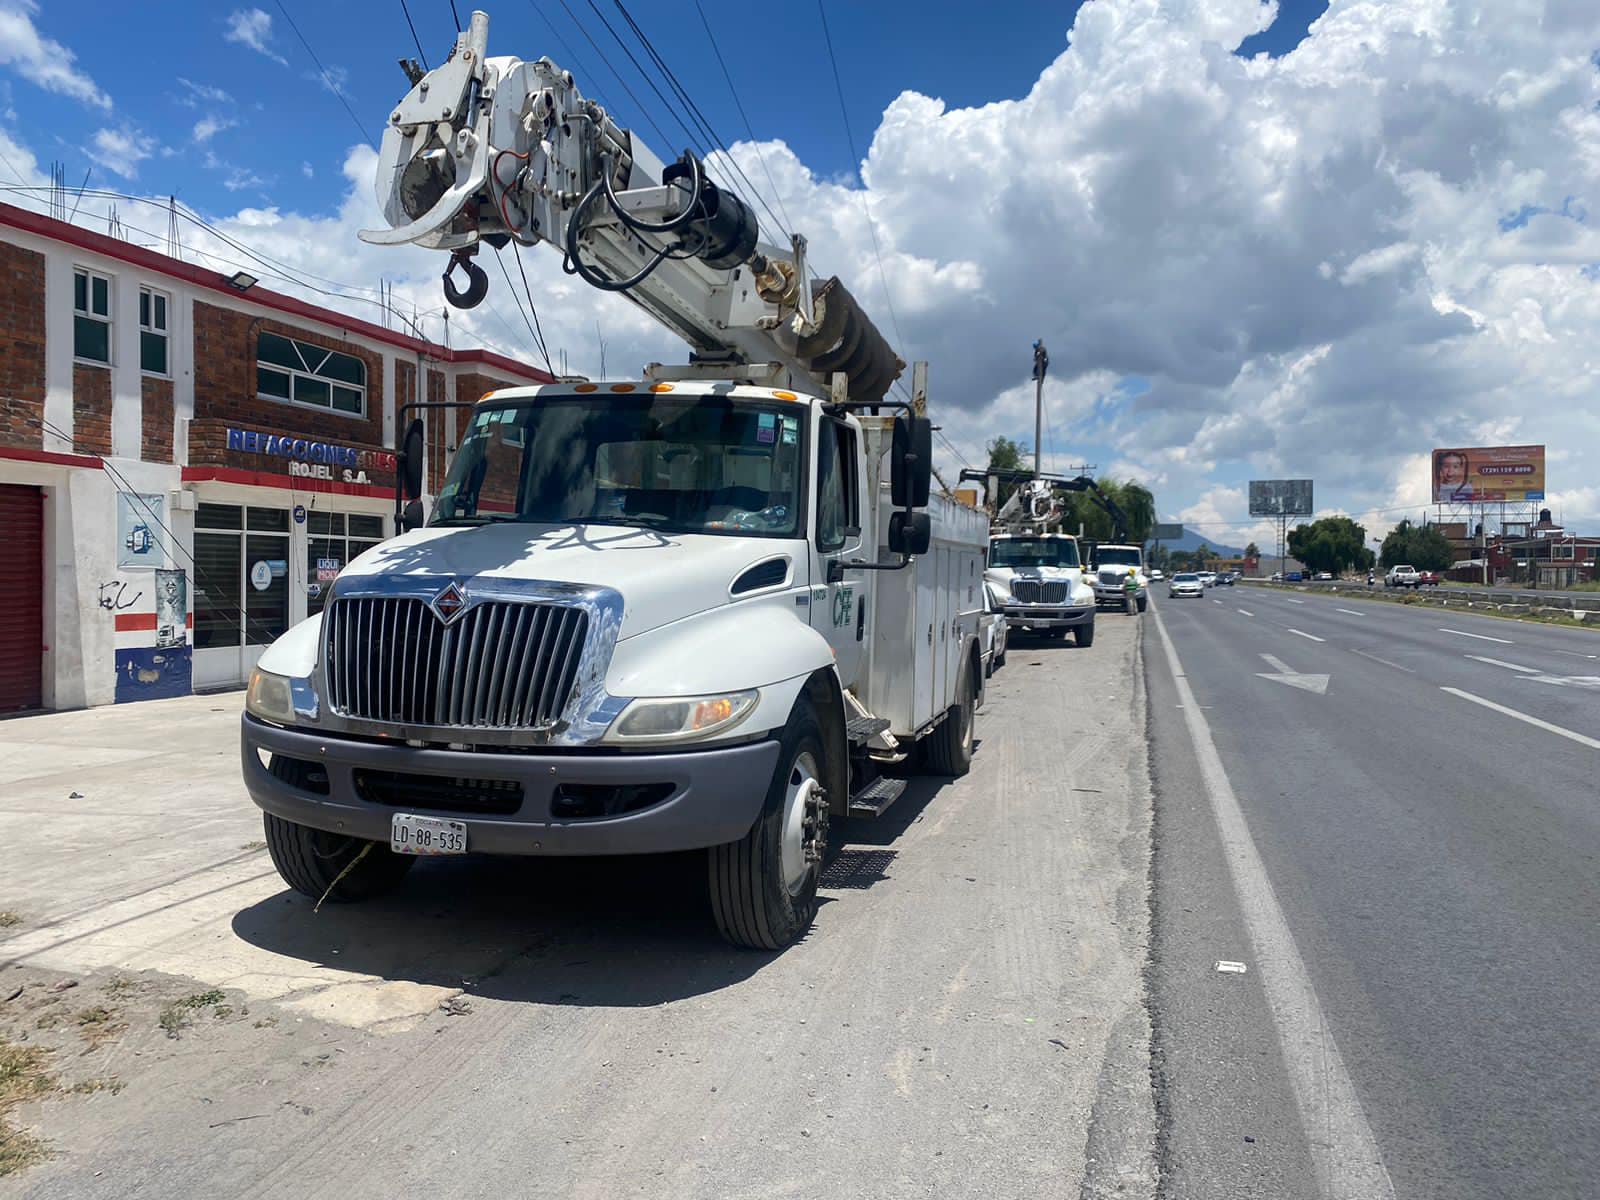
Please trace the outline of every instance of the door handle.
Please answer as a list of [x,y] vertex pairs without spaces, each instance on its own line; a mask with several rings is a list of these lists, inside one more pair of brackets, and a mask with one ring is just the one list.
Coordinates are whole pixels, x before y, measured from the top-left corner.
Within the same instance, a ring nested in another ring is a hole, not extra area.
[[865,608],[865,601],[863,596],[857,599],[857,615],[856,638],[858,642],[864,640]]

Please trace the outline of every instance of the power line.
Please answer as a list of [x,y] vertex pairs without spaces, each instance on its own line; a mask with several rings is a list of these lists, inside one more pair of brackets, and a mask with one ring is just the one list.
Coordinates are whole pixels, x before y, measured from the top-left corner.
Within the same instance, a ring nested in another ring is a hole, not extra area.
[[313,48],[301,32],[281,0],[274,1],[298,39],[317,67],[325,83],[335,95],[360,131],[368,144],[375,144],[375,141],[341,90],[318,58]]
[[[817,4],[847,140],[853,161],[859,173],[860,157],[857,153],[850,124],[837,61],[826,16],[823,0],[817,0]],[[863,177],[862,204],[874,253],[885,294],[885,299],[897,340],[905,346],[905,340],[898,324],[874,221],[871,211],[867,189]]]
[[551,362],[537,309],[520,255],[520,245],[513,239],[512,243],[514,254],[532,315],[540,346],[548,371],[553,377],[556,373]]
[[406,0],[399,0],[418,52],[421,63],[425,70],[430,70],[426,55],[411,16]]
[[517,294],[500,252],[496,248],[495,257],[505,279],[508,288],[536,349],[541,352],[551,375],[556,374],[550,366],[550,358],[542,337],[542,331],[537,332],[527,312],[523,307],[521,299]]
[[743,105],[708,19],[700,0],[695,0],[695,4],[713,51],[745,128],[783,217],[780,227],[791,234],[794,227],[788,216],[781,194],[754,133],[752,125]]
[[449,0],[449,5],[458,35],[462,30],[462,25],[456,5],[455,0]]
[[636,110],[657,135],[663,145],[668,145],[671,141],[656,123],[650,113],[641,103],[621,75],[611,63],[609,59],[565,0],[558,0],[563,9],[619,84]]

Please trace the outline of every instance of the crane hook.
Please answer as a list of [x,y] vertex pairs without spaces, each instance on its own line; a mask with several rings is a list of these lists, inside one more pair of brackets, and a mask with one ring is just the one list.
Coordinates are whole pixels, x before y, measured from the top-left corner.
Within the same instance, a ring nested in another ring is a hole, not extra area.
[[[445,298],[452,306],[462,309],[471,309],[480,304],[487,295],[489,283],[486,273],[472,261],[465,252],[457,251],[452,257],[442,277]],[[452,276],[457,267],[464,267],[467,273],[467,285],[464,291],[458,290]]]

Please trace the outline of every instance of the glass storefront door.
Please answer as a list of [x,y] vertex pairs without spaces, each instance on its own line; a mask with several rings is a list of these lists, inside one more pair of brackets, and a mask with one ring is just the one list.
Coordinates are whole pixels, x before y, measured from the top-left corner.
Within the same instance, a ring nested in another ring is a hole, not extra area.
[[264,647],[286,631],[290,622],[290,517],[288,509],[203,503],[197,505],[194,556],[195,567],[194,680],[196,688],[244,683]]

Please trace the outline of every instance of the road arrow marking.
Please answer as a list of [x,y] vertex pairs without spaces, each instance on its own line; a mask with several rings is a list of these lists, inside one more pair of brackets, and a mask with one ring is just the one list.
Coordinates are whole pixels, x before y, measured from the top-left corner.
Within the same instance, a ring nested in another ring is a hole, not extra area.
[[1523,676],[1523,681],[1546,683],[1558,686],[1573,687],[1584,689],[1600,690],[1600,676],[1580,676],[1564,677],[1541,674]]
[[1470,659],[1512,670],[1534,675],[1540,674],[1538,669],[1527,667],[1485,656],[1475,655],[1465,655]]
[[1445,633],[1504,644],[1515,644],[1512,640],[1473,633],[1449,628],[1439,627],[1438,631]]
[[1325,642],[1323,638],[1300,631],[1291,627],[1286,627],[1288,632],[1318,642]]
[[1281,660],[1269,654],[1260,655],[1276,673],[1257,673],[1258,677],[1286,684],[1293,687],[1320,695],[1326,692],[1330,678],[1328,674],[1305,674],[1294,672]]

